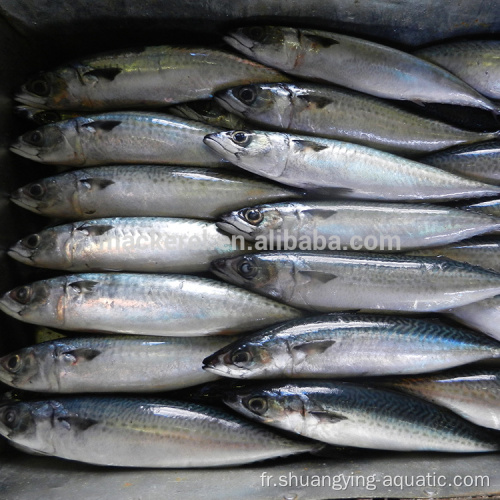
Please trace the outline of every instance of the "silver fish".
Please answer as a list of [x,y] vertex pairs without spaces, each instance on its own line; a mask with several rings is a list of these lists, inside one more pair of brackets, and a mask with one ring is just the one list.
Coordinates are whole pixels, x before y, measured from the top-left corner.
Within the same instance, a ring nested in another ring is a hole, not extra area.
[[84,166],[126,163],[169,164],[204,166],[216,167],[224,163],[220,157],[203,144],[202,139],[208,133],[213,133],[220,129],[192,121],[164,114],[141,112],[111,112],[80,117],[43,126],[20,136],[11,147],[11,151],[24,157],[38,162],[57,165]]
[[247,126],[246,122],[237,115],[228,112],[219,104],[214,100],[206,100],[204,101],[197,101],[190,103],[173,106],[168,108],[168,112],[176,116],[202,122],[217,127],[229,129],[241,129]]
[[207,271],[211,261],[219,257],[237,255],[252,249],[249,244],[243,245],[220,231],[215,223],[192,219],[149,217],[123,217],[121,218],[105,218],[65,224],[45,229],[20,240],[8,250],[8,254],[17,261],[33,266],[70,271],[110,271],[193,273]]
[[366,254],[350,252],[265,252],[214,261],[211,270],[224,280],[244,287],[292,306],[315,311],[328,312],[347,310],[429,312],[456,307],[485,299],[500,293],[500,275],[478,267],[442,258],[420,257],[380,254]]
[[214,374],[228,377],[245,379],[264,378],[321,378],[354,377],[424,373],[457,366],[484,359],[500,358],[500,343],[477,333],[419,319],[345,314],[333,314],[288,322],[238,339],[203,360],[203,368]]
[[471,328],[475,329],[500,341],[500,295],[476,302],[446,311],[447,316]]
[[451,72],[479,92],[491,99],[500,99],[500,40],[468,40],[464,41],[447,42],[431,46],[415,51],[414,55],[438,65]]
[[16,96],[16,101],[41,108],[55,109],[100,110],[138,108],[156,108],[179,102],[210,98],[215,91],[236,85],[254,82],[281,81],[284,77],[277,71],[219,49],[163,46],[153,46],[102,54],[87,58],[61,66],[51,71],[42,72],[30,79]]
[[[498,137],[498,132],[482,133],[469,131],[401,109],[382,99],[339,87],[327,86],[309,83],[292,84],[287,83],[248,85],[222,91],[216,94],[216,99],[224,108],[265,129],[284,130],[301,134],[325,137],[373,147],[381,150],[409,156],[424,154],[458,145],[490,140]],[[231,127],[235,129],[246,130],[248,125]]]
[[113,336],[64,338],[45,342],[21,349],[0,358],[0,381],[18,389],[34,391],[62,393],[95,392],[150,392],[180,389],[215,380],[217,377],[201,369],[201,360],[213,351],[231,342],[236,337],[218,336],[192,337],[171,337],[167,338],[113,335]]
[[148,165],[118,165],[116,166],[94,167],[66,172],[30,183],[16,190],[11,196],[11,200],[18,205],[41,215],[74,220],[101,217],[131,217],[136,216],[179,217],[213,219],[225,212],[244,206],[249,202],[259,203],[302,198],[304,193],[294,189],[242,173],[203,168]]
[[450,245],[429,249],[415,250],[407,253],[408,255],[421,256],[441,256],[458,261],[464,262],[500,273],[500,237],[485,237],[475,238]]
[[251,131],[229,131],[206,135],[204,142],[227,160],[246,170],[287,185],[309,189],[320,189],[351,198],[388,201],[409,200],[441,201],[499,194],[500,187],[494,186],[463,178],[434,167],[360,145],[328,139],[307,137],[275,132]]
[[500,141],[487,141],[487,142],[457,147],[425,157],[419,159],[422,162],[437,167],[458,175],[495,185],[500,185]]
[[499,113],[499,108],[457,77],[440,67],[412,55],[393,48],[362,39],[331,32],[287,27],[265,26],[242,27],[223,38],[227,43],[247,56],[262,63],[296,76],[329,82],[380,97],[399,100],[405,100],[421,103],[444,103],[475,107]]
[[301,240],[315,238],[322,238],[326,241],[335,243],[335,250],[392,251],[435,246],[450,243],[476,235],[500,229],[500,219],[477,213],[434,205],[421,204],[417,205],[408,204],[353,202],[309,202],[285,202],[253,206],[234,211],[221,217],[221,222],[216,223],[219,228],[233,235],[239,235],[250,241],[272,242],[288,249],[297,248]]
[[446,409],[412,396],[382,389],[362,386],[344,382],[297,381],[293,383],[268,383],[232,391],[223,399],[226,404],[245,416],[269,425],[334,445],[401,451],[413,451],[422,450],[446,452],[486,452],[500,450],[500,445],[492,433],[465,420]]
[[13,289],[0,297],[0,310],[13,317],[25,322],[69,330],[110,332],[166,336],[195,336],[222,333],[235,333],[252,330],[290,319],[300,317],[302,313],[294,309],[239,288],[212,280],[193,276],[160,274],[92,273],[88,274],[67,275],[40,281]]
[[500,371],[493,369],[458,369],[437,374],[430,374],[423,376],[390,380],[385,385],[415,395],[448,408],[473,423],[486,427],[500,430]]
[[318,443],[297,443],[222,410],[187,402],[147,398],[78,396],[25,402],[7,402],[0,405],[0,433],[16,446],[28,451],[99,465],[130,467],[168,468],[207,467],[243,464],[276,457],[308,452],[319,449]]

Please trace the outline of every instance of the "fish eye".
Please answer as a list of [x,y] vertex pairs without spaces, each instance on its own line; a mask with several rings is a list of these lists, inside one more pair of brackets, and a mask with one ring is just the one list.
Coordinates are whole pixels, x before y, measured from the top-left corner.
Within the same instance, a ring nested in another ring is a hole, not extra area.
[[253,225],[256,225],[260,223],[263,219],[263,215],[260,210],[254,208],[250,208],[245,211],[243,215],[246,221]]
[[18,414],[17,413],[14,409],[10,408],[9,410],[8,408],[4,414],[4,418],[3,418],[5,425],[6,425],[11,428],[14,428],[16,424],[18,418]]
[[237,131],[232,134],[232,140],[237,144],[243,146],[245,146],[251,143],[251,136],[245,132],[241,131]]
[[50,88],[48,82],[44,79],[39,77],[32,80],[27,83],[26,88],[30,93],[40,96],[45,97],[49,96],[50,92]]
[[41,241],[41,237],[37,234],[33,234],[28,236],[22,240],[23,245],[31,249],[36,249],[39,245]]
[[40,184],[33,184],[29,186],[28,191],[29,195],[34,198],[37,199],[41,198],[45,193],[45,188]]
[[238,96],[239,100],[248,105],[251,105],[256,100],[257,94],[254,88],[255,87],[242,87],[238,92]]
[[35,145],[33,146],[38,146],[42,145],[43,141],[43,136],[42,132],[38,130],[34,130],[23,135],[23,140],[30,144]]
[[6,365],[7,369],[12,372],[17,372],[21,367],[21,357],[17,354],[12,356],[7,360]]
[[239,366],[245,365],[245,364],[250,362],[252,360],[252,356],[250,352],[245,350],[239,350],[232,354],[231,360],[234,365]]
[[10,298],[17,302],[21,304],[26,304],[30,301],[32,293],[32,288],[29,286],[22,286],[14,289],[9,293]]
[[247,403],[248,408],[254,413],[258,415],[262,415],[266,412],[268,408],[267,399],[263,397],[255,397],[250,399],[249,399]]
[[258,271],[257,267],[251,259],[246,258],[242,261],[238,267],[238,270],[241,276],[245,278],[250,279],[256,276]]

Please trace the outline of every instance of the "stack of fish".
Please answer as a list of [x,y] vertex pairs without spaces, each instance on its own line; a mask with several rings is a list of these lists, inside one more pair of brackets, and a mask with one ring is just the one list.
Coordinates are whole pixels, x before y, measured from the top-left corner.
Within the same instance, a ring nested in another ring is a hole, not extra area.
[[[8,253],[23,264],[74,273],[22,285],[2,295],[0,309],[21,321],[66,330],[70,336],[21,349],[0,359],[0,380],[17,389],[79,395],[20,401],[7,400],[0,405],[0,432],[21,449],[95,464],[149,467],[201,467],[231,465],[319,450],[326,444],[372,449],[471,452],[500,450],[499,370],[461,366],[500,358],[500,281],[498,201],[469,200],[500,195],[499,131],[474,131],[421,115],[400,102],[445,105],[500,116],[498,78],[482,79],[480,63],[474,71],[463,59],[499,60],[500,46],[495,42],[464,42],[461,49],[440,45],[411,54],[354,37],[307,29],[256,26],[238,29],[224,40],[249,60],[227,50],[163,46],[103,55],[65,65],[31,78],[17,96],[19,113],[41,126],[22,135],[11,147],[15,153],[40,163],[65,166],[65,171],[18,188],[11,201],[31,211],[58,220],[58,224],[20,239]],[[152,398],[138,393],[178,390],[215,381],[224,402],[237,413],[188,400]],[[235,385],[218,377],[267,380]],[[467,324],[472,331],[443,321],[445,314]],[[134,397],[81,395],[81,393],[136,393]],[[290,431],[285,437],[260,423]],[[441,313],[440,319],[417,316],[426,313]],[[98,334],[77,336],[70,331]]]

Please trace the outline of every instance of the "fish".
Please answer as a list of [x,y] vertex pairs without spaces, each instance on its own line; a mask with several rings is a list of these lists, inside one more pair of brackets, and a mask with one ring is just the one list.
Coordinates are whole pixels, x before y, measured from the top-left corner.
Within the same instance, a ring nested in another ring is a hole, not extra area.
[[443,258],[421,257],[354,252],[321,252],[313,251],[287,252],[267,252],[215,260],[211,266],[211,271],[217,276],[230,283],[241,286],[294,307],[312,311],[327,312],[343,311],[435,312],[476,302],[500,294],[500,275],[482,268]]
[[340,141],[275,132],[251,131],[227,131],[207,135],[203,141],[218,154],[239,167],[280,183],[309,190],[320,190],[326,193],[347,198],[388,201],[411,200],[441,201],[494,195],[500,192],[500,186],[494,186],[463,178],[432,166],[367,147]]
[[496,369],[471,369],[461,368],[439,373],[412,377],[389,379],[384,385],[422,398],[450,409],[464,418],[478,425],[494,429],[500,430],[500,371]]
[[382,98],[420,103],[441,103],[479,108],[499,114],[499,107],[451,73],[440,67],[410,54],[390,47],[359,38],[326,31],[288,27],[272,26],[251,26],[237,29],[224,37],[224,41],[247,57],[295,76],[332,83]]
[[219,230],[214,222],[191,219],[152,217],[118,217],[95,219],[58,225],[27,236],[18,241],[8,251],[9,256],[18,261],[33,266],[68,271],[116,271],[190,273],[208,271],[211,261],[222,256],[239,255],[252,248],[249,244],[244,245]]
[[0,381],[12,387],[23,390],[56,393],[119,392],[153,392],[175,390],[213,381],[219,377],[201,369],[201,359],[237,338],[228,336],[180,337],[160,337],[110,335],[63,338],[44,342],[17,350],[0,358]]
[[208,100],[196,101],[188,103],[175,105],[168,108],[169,113],[179,117],[202,122],[212,126],[229,129],[239,129],[247,127],[247,122],[235,114],[227,112],[215,99]]
[[302,316],[302,312],[234,286],[210,279],[187,275],[111,273],[84,273],[55,277],[14,288],[0,297],[0,310],[10,316],[24,322],[75,331],[167,336],[194,336],[235,333],[254,330],[261,327]]
[[425,373],[461,365],[484,359],[500,358],[500,343],[476,332],[455,328],[439,323],[421,319],[355,314],[331,314],[290,321],[237,339],[221,348],[203,360],[203,368],[215,375],[242,379],[285,378],[329,378],[358,377]]
[[[406,156],[420,156],[455,146],[492,140],[498,137],[498,132],[480,133],[462,129],[440,121],[424,117],[399,107],[383,99],[340,87],[301,82],[295,83],[255,84],[237,87],[218,92],[215,97],[216,101],[227,110],[262,128],[347,141]],[[245,125],[232,127],[236,130],[245,130],[252,127]]]
[[227,211],[242,207],[249,202],[259,203],[301,198],[305,195],[304,191],[294,189],[239,172],[231,172],[208,168],[163,166],[159,165],[116,165],[73,170],[32,182],[14,191],[11,196],[11,201],[24,208],[43,216],[77,220],[105,217],[180,217],[213,220]]
[[465,325],[470,328],[477,330],[495,339],[500,341],[500,295],[499,295],[465,305],[445,311],[446,315],[456,321]]
[[420,162],[443,169],[454,174],[473,179],[482,182],[495,185],[500,185],[500,141],[490,141],[482,142],[472,145],[460,146],[420,158]]
[[225,396],[224,401],[229,407],[254,420],[310,438],[333,445],[399,451],[429,451],[463,453],[497,451],[500,447],[498,438],[492,431],[476,426],[448,410],[413,396],[379,388],[367,387],[352,383],[303,380],[291,382],[269,382],[231,392]]
[[412,53],[418,57],[442,67],[452,73],[482,94],[491,99],[500,99],[500,40],[464,40],[437,44],[416,50]]
[[15,97],[18,102],[43,109],[96,111],[133,108],[156,108],[176,103],[210,98],[218,90],[232,86],[255,82],[280,81],[285,77],[277,71],[223,50],[206,47],[183,47],[162,45],[136,48],[101,54],[68,63],[52,70],[39,73],[28,80]]
[[20,105],[14,108],[15,113],[23,118],[34,122],[39,125],[44,125],[81,116],[83,114],[73,111],[57,111],[53,109],[42,109],[30,106]]
[[407,253],[408,255],[421,256],[441,256],[458,261],[464,262],[500,273],[500,238],[497,236],[483,236],[453,244],[432,248],[416,250]]
[[297,249],[300,241],[322,238],[326,241],[336,242],[334,250],[393,251],[431,247],[455,242],[476,235],[500,230],[500,220],[487,215],[437,205],[421,204],[401,204],[376,202],[308,201],[299,201],[259,205],[240,209],[221,216],[217,226],[229,234],[242,236],[249,241],[272,242],[287,250]]
[[21,135],[11,146],[11,151],[21,156],[43,164],[78,166],[89,166],[126,163],[164,164],[217,167],[225,163],[220,157],[203,144],[202,140],[205,135],[222,129],[164,114],[148,112],[136,112],[128,111],[95,114],[46,125]]
[[465,205],[463,208],[465,209],[483,213],[496,217],[500,217],[500,199],[495,199],[486,201],[474,203],[475,204]]
[[24,450],[86,463],[108,466],[162,468],[214,467],[249,463],[265,459],[316,451],[321,446],[314,442],[297,442],[279,436],[269,429],[264,428],[223,410],[193,403],[146,397],[86,396],[70,396],[30,401],[7,402],[0,404],[0,434],[4,436],[14,445]]

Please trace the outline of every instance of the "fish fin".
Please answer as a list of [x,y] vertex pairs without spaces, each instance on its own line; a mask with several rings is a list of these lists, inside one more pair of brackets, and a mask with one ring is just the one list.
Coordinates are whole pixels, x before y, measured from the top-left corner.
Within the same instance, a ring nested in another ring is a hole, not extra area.
[[95,349],[85,348],[80,348],[68,351],[65,351],[61,354],[68,355],[72,355],[75,359],[74,363],[78,363],[80,361],[89,361],[101,354],[101,351]]
[[337,413],[323,410],[320,410],[316,411],[310,411],[309,413],[317,418],[318,418],[318,420],[330,423],[336,423],[349,418],[339,413]]
[[337,212],[336,210],[314,209],[306,209],[302,211],[302,212],[313,217],[317,219],[324,220],[325,220],[336,214]]
[[327,272],[317,271],[304,271],[300,270],[299,273],[308,277],[311,279],[314,279],[324,284],[329,282],[335,279],[337,276],[333,274]]
[[71,414],[69,415],[57,417],[57,420],[68,430],[74,429],[76,430],[85,431],[90,427],[98,423],[98,421],[90,418],[85,418],[75,414]]
[[94,287],[100,283],[96,281],[84,280],[80,280],[82,281],[78,281],[70,283],[67,285],[70,287],[75,291],[80,294],[84,293],[88,293],[92,292]]
[[85,232],[87,236],[100,236],[113,229],[115,227],[111,225],[92,225],[84,223],[76,228],[77,231]]
[[316,108],[321,109],[333,103],[333,100],[329,99],[329,98],[317,96],[309,95],[300,95],[302,96],[298,96],[298,98],[309,103],[315,104]]
[[121,124],[123,122],[116,120],[95,120],[97,121],[93,121],[86,123],[80,126],[87,128],[92,128],[96,130],[101,130],[109,132],[110,131]]
[[304,151],[307,149],[311,149],[316,152],[318,152],[328,148],[328,146],[313,141],[307,140],[301,140],[297,139],[292,141],[300,151]]
[[102,68],[98,69],[92,69],[84,73],[84,76],[93,76],[98,78],[102,78],[110,81],[114,80],[116,76],[122,72],[122,68]]
[[79,182],[83,184],[90,189],[94,188],[92,187],[96,187],[99,189],[104,189],[109,186],[115,183],[115,181],[103,178],[88,178],[84,179],[81,179]]
[[337,40],[333,38],[310,34],[303,34],[303,37],[308,39],[315,44],[321,46],[319,47],[327,48],[331,47],[333,45],[341,43]]
[[337,342],[333,340],[317,340],[319,341],[314,341],[294,346],[293,349],[302,353],[306,355],[322,354],[324,352],[329,348]]

